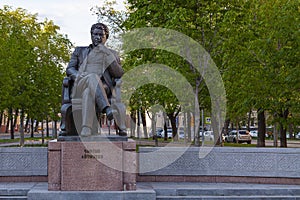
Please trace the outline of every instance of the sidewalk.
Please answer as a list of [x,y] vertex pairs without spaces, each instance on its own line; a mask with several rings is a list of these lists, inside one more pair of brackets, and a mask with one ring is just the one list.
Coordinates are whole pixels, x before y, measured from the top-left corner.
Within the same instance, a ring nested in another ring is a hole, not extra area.
[[30,200],[41,199],[47,200],[58,199],[112,199],[110,200],[117,199],[146,199],[150,200],[161,199],[182,199],[229,199],[227,200],[236,199],[242,200],[245,199],[276,199],[278,200],[291,199],[295,200],[300,198],[300,185],[284,185],[262,184],[227,183],[203,183],[191,182],[187,183],[169,182],[137,182],[137,191],[48,191],[48,186],[46,182],[35,183],[0,183],[0,200],[4,197],[8,199],[26,199]]

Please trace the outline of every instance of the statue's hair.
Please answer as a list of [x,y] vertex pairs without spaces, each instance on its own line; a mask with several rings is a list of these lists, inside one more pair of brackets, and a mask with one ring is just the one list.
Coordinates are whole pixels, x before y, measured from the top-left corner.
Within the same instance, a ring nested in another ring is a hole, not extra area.
[[91,31],[90,32],[92,33],[94,29],[101,29],[105,31],[106,36],[107,40],[109,36],[109,30],[107,26],[105,24],[101,23],[96,23],[91,26]]

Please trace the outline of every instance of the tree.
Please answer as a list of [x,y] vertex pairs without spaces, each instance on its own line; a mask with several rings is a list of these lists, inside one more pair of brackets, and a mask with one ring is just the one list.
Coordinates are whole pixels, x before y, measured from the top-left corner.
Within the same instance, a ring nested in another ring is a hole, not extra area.
[[[299,65],[298,61],[299,53],[299,22],[298,11],[299,1],[278,0],[274,1],[268,0],[256,0],[252,1],[240,0],[228,1],[230,0],[212,1],[191,0],[187,3],[179,0],[173,1],[168,0],[158,1],[128,0],[128,13],[127,18],[121,26],[123,30],[146,27],[161,27],[179,31],[189,36],[200,43],[212,57],[218,66],[226,86],[228,114],[227,118],[238,125],[250,110],[259,110],[259,145],[264,147],[264,132],[266,124],[263,113],[270,113],[274,118],[274,123],[278,122],[281,127],[281,146],[286,146],[285,132],[289,124],[296,121],[299,111],[299,96],[298,92],[299,84]],[[125,69],[128,71],[144,62],[161,62],[179,71],[186,76],[190,84],[194,87],[195,97],[199,99],[199,105],[209,110],[210,106],[210,98],[203,77],[195,72],[192,65],[165,52],[153,50],[134,51],[125,57]]]
[[[296,69],[299,65],[297,58],[299,55],[299,24],[297,14],[299,6],[299,2],[282,0],[272,1],[255,0],[257,1],[241,1],[228,12],[223,25],[223,30],[225,41],[223,46],[224,50],[223,63],[227,65],[226,71],[224,76],[227,86],[228,101],[231,118],[242,116],[248,109],[257,108],[261,114],[265,111],[270,112],[281,125],[281,146],[286,147],[286,138],[285,133],[288,122],[289,111],[297,105],[299,97],[296,92],[298,89],[299,75]],[[265,134],[261,131],[259,135]],[[265,142],[261,141],[263,147]],[[263,127],[266,125],[260,122]],[[259,118],[264,120],[264,116]]]
[[1,80],[4,84],[0,86],[1,87],[0,100],[1,98],[0,109],[6,109],[11,108],[16,110],[21,109],[23,116],[27,115],[34,119],[42,120],[51,115],[56,117],[60,107],[62,75],[63,66],[68,60],[71,44],[67,37],[58,33],[59,27],[53,24],[53,22],[46,20],[43,22],[37,22],[37,15],[28,14],[26,10],[19,8],[13,11],[9,6],[5,6],[0,11],[1,29],[0,33],[2,41],[0,54],[1,60],[0,68]]
[[259,1],[260,5],[258,15],[259,18],[265,31],[262,35],[261,39],[257,42],[259,46],[263,47],[264,51],[260,50],[257,57],[259,58],[264,56],[263,60],[269,70],[268,69],[269,80],[272,85],[270,88],[269,108],[270,112],[276,115],[280,125],[280,147],[287,147],[286,138],[286,131],[290,121],[289,117],[291,109],[299,104],[299,93],[297,92],[299,84],[299,61],[299,17],[298,17],[300,2],[296,1],[279,0],[274,2],[270,1],[263,2]]
[[[199,1],[189,1],[189,3],[178,1],[153,1],[129,0],[129,12],[128,19],[124,21],[124,26],[128,31],[134,28],[151,27],[161,27],[176,30],[189,36],[200,43],[215,59],[220,55],[215,50],[219,44],[219,38],[218,34],[219,24],[226,10],[224,8],[227,3],[226,1],[211,1],[207,2]],[[162,51],[157,51],[161,58],[160,61],[164,60],[167,64],[178,71],[183,74],[194,88],[196,102],[198,97],[200,100],[201,107],[206,108],[210,108],[210,97],[203,78],[194,67],[198,67],[179,59],[174,59],[174,55],[160,52]],[[151,62],[155,62],[159,61],[158,56],[154,57],[148,54],[143,54],[143,58],[147,57]],[[192,49],[182,49],[188,53]],[[216,134],[215,138],[219,137],[217,129]],[[198,113],[194,113],[196,117],[199,117]],[[138,57],[139,62],[142,57]],[[165,102],[169,102],[167,98]],[[133,55],[130,59],[134,58]]]

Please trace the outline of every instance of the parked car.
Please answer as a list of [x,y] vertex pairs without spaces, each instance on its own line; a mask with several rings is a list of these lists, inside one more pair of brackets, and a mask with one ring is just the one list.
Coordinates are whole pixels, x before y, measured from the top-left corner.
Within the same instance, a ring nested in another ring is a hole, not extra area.
[[203,133],[204,137],[204,141],[214,141],[214,136],[213,131],[204,131],[204,135]]
[[179,139],[184,139],[184,138],[185,134],[184,136],[184,131],[179,131]]
[[[169,128],[167,130],[167,136],[168,138],[172,138],[173,134],[172,136],[172,130],[173,129]],[[161,135],[162,138],[164,138],[165,134],[164,130],[162,130]]]
[[[258,130],[250,130],[250,133],[251,137],[258,137]],[[265,137],[268,138],[270,136],[266,130]]]
[[178,135],[179,139],[184,139],[185,134],[184,133],[184,127],[179,127],[178,130]]
[[[160,138],[163,136],[161,134],[163,130],[162,128],[157,128],[156,131],[156,135],[159,139]],[[150,137],[154,137],[154,135],[152,131],[150,131],[149,135]]]
[[252,138],[249,131],[247,130],[232,130],[232,132],[231,130],[226,138],[226,142],[241,143],[247,142],[248,144],[252,144],[251,143]]
[[300,139],[300,132],[296,134],[295,137],[296,139]]
[[291,139],[293,137],[293,133],[286,132],[286,137],[287,139]]
[[251,137],[258,137],[258,131],[256,130],[251,130],[250,133]]

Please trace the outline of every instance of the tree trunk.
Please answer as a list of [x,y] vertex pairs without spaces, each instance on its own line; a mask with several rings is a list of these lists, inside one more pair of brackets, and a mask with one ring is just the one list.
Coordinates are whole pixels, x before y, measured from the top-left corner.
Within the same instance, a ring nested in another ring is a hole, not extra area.
[[15,116],[14,114],[15,118],[14,116],[13,128],[15,129],[17,125],[17,120],[19,113],[19,109],[16,109],[15,112]]
[[182,113],[184,114],[184,125],[183,123],[184,127],[184,141],[186,145],[187,139],[187,131],[188,133],[187,128],[187,113],[186,112]]
[[[212,113],[211,116],[211,126],[213,131],[214,139],[214,144],[218,146],[221,146],[222,145],[222,141],[221,134],[222,130],[220,130],[220,128],[217,123],[217,117],[216,119],[215,114]],[[204,139],[204,134],[203,137]]]
[[52,134],[52,138],[57,138],[57,122],[55,119],[54,124],[54,126],[52,130],[53,130]]
[[13,127],[14,123],[13,125],[14,121],[13,118],[12,108],[10,108],[9,111],[9,117],[10,127],[10,131],[11,139],[14,139],[14,125]]
[[280,123],[280,147],[287,147],[286,133],[286,129],[283,124],[283,123]]
[[167,141],[168,137],[167,130],[168,129],[167,122],[168,118],[167,120],[167,116],[165,112],[163,112],[164,124],[164,135],[162,136],[164,139],[164,141]]
[[178,141],[177,127],[176,124],[176,116],[174,116],[171,114],[169,115],[168,116],[169,120],[170,119],[172,130],[172,137],[174,141]]
[[275,121],[274,125],[273,132],[272,136],[273,134],[273,145],[274,147],[278,147],[278,131],[277,124]]
[[230,119],[226,119],[224,123],[223,132],[224,135],[227,135],[228,133],[228,128],[230,124]]
[[44,145],[44,131],[43,127],[44,127],[43,123],[43,119],[41,122],[41,133],[42,141],[42,145]]
[[[24,132],[29,132],[30,131],[30,127],[28,126],[29,122],[29,118],[27,118],[26,121],[24,128]],[[29,130],[28,131],[28,129],[29,129]]]
[[20,131],[19,129],[20,133],[20,146],[23,147],[24,145],[24,111],[22,108],[20,115]]
[[[280,122],[280,147],[287,147],[287,143],[286,134],[287,129],[285,124],[283,124],[283,122]],[[279,116],[283,118],[283,121],[286,122],[289,114],[289,110],[287,109],[285,109],[281,115]]]
[[186,113],[187,117],[187,123],[186,121],[187,125],[186,124],[187,128],[187,132],[188,138],[188,142],[191,142],[192,138],[191,133],[191,116],[190,112],[188,112]]
[[194,128],[195,142],[195,146],[200,146],[200,142],[199,129],[197,132],[197,127],[199,127],[200,123],[200,118],[199,121],[197,119],[200,117],[200,113],[198,113],[198,109],[195,108],[199,105],[199,98],[198,100],[199,90],[200,82],[201,78],[198,77],[196,80],[195,97],[195,103],[194,120]]
[[8,118],[6,122],[6,126],[5,133],[8,133],[10,120],[9,121],[10,117],[9,115]]
[[156,113],[157,112],[153,111],[151,113],[152,116],[151,117],[149,116],[151,120],[151,127],[153,139],[155,140],[155,146],[158,146],[158,140],[156,132]]
[[40,121],[36,120],[34,132],[38,132],[38,128],[39,122]]
[[46,137],[49,137],[49,121],[47,117],[46,122]]
[[138,109],[137,116],[137,137],[139,140],[140,136],[140,123],[141,125],[140,119],[141,121],[140,113],[140,109]]
[[0,128],[2,126],[3,112],[4,111],[0,111]]
[[[236,130],[239,131],[240,129],[238,119],[236,122]],[[236,143],[238,143],[238,138],[236,138]]]
[[130,127],[130,137],[134,137],[135,136],[135,132],[136,128],[137,118],[136,119],[137,112],[132,110],[130,113],[131,120],[130,121],[131,126]]
[[250,127],[251,119],[252,109],[250,109],[248,116],[247,127],[248,131],[250,131]]
[[142,108],[141,111],[141,119],[143,126],[143,130],[144,138],[148,138],[147,128],[146,119],[146,115],[145,111],[146,113],[145,109]]
[[164,135],[162,136],[164,139],[164,141],[167,141],[168,137],[167,132],[167,123],[165,119],[164,124]]
[[31,136],[33,139],[34,135],[34,121],[31,117]]
[[263,109],[258,109],[257,113],[258,123],[258,134],[257,143],[257,147],[265,147],[265,139],[266,127],[265,118],[265,114]]

